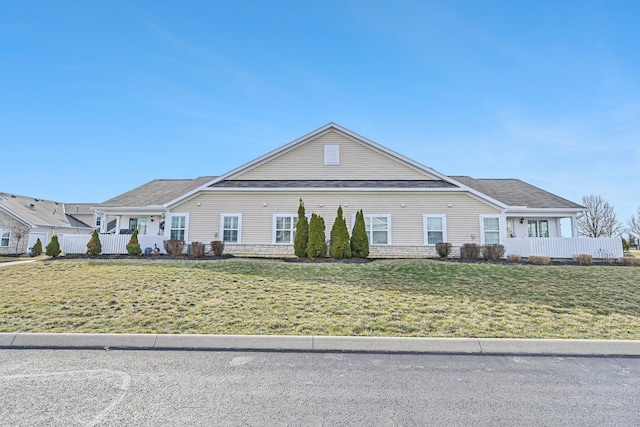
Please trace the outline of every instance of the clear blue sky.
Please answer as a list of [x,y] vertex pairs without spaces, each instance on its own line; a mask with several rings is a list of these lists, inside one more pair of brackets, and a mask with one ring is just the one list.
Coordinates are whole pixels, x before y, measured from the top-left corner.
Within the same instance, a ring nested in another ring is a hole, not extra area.
[[221,174],[332,121],[448,175],[470,175],[476,178],[519,178],[579,203],[583,195],[598,194],[615,206],[619,219],[625,222],[640,205],[640,1],[370,1],[36,1],[4,1],[0,15],[0,191],[68,202],[101,202],[155,178],[185,178]]

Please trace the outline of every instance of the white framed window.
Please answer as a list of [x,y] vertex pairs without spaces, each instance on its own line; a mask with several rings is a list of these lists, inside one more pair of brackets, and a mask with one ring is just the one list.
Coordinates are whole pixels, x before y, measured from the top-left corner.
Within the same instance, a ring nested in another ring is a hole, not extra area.
[[220,219],[220,226],[221,230],[220,234],[223,242],[228,243],[241,243],[242,219],[242,213],[222,213]]
[[139,234],[144,235],[148,234],[147,233],[147,229],[148,219],[146,218],[130,218],[129,221],[129,229],[137,230]]
[[290,214],[287,213],[283,214],[273,214],[273,243],[278,244],[293,244],[295,236],[295,231],[298,218],[297,214]]
[[96,228],[100,229],[101,225],[101,216],[96,214],[95,219],[95,228]]
[[[370,245],[391,245],[392,240],[391,237],[391,214],[364,214],[364,221],[368,239]],[[352,217],[352,223],[355,224],[355,214]]]
[[10,243],[11,232],[10,228],[5,230],[0,230],[0,247],[9,247]]
[[480,215],[481,237],[481,244],[500,244],[500,217],[496,216],[484,215]]
[[544,237],[549,238],[549,229],[548,220],[528,220],[528,237]]
[[169,238],[172,240],[181,240],[186,242],[188,239],[188,223],[189,217],[188,213],[182,214],[171,214],[170,219]]
[[424,214],[424,239],[425,245],[434,245],[438,243],[442,243],[447,241],[446,220],[446,215],[442,214]]
[[324,165],[340,165],[340,145],[324,145]]

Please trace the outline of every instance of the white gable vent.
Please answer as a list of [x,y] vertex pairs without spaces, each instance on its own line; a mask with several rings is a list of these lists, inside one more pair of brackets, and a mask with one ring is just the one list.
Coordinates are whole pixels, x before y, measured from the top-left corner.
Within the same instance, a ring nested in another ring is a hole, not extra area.
[[324,145],[324,165],[339,165],[339,161],[340,145]]

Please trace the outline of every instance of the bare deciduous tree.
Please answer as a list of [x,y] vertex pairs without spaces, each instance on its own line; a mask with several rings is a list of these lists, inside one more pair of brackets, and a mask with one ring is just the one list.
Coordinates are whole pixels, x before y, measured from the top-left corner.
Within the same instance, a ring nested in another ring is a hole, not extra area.
[[640,238],[640,207],[639,207],[636,215],[632,215],[630,219],[628,220],[627,224],[628,232],[633,235],[637,238]]
[[20,224],[12,230],[13,236],[15,238],[16,242],[16,254],[18,254],[19,247],[21,240],[29,235],[30,228],[26,225]]
[[578,218],[577,224],[579,233],[584,236],[589,237],[614,237],[622,232],[622,226],[618,220],[613,207],[599,196],[592,195],[588,196],[583,196],[583,204],[586,208],[584,215]]

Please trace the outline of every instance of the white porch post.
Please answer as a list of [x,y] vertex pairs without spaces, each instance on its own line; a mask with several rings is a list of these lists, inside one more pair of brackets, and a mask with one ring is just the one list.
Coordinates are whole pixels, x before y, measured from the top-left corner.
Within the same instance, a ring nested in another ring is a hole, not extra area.
[[572,238],[577,238],[578,236],[577,218],[574,214],[574,216],[571,216],[570,220],[571,222]]

